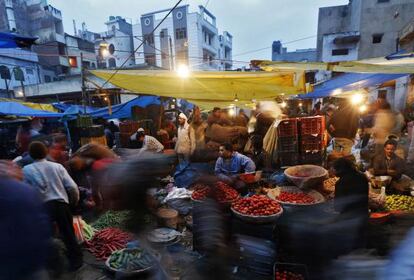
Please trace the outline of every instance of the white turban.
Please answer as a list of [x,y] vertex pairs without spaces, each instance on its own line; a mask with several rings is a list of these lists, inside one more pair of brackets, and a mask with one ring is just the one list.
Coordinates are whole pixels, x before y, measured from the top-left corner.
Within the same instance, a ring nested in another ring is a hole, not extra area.
[[186,120],[187,121],[188,120],[187,116],[183,113],[180,113],[178,117]]
[[140,128],[136,131],[139,132],[144,132],[146,131],[142,128]]

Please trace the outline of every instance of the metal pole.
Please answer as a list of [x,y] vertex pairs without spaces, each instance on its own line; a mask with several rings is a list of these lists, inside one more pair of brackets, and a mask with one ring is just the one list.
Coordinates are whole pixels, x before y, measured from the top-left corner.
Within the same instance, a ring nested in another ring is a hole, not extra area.
[[85,78],[83,62],[83,52],[80,53],[81,73],[81,84],[82,97],[83,113],[86,114],[86,93]]
[[169,36],[169,40],[170,54],[170,70],[174,70],[174,64],[173,55],[172,40],[171,35],[167,35]]

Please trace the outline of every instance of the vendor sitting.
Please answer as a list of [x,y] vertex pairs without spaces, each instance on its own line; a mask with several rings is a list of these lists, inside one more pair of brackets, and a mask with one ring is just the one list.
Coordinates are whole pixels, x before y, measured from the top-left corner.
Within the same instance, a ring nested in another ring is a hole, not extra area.
[[233,147],[229,142],[220,146],[219,151],[219,157],[216,162],[215,169],[215,173],[220,180],[228,184],[232,185],[237,189],[241,189],[245,187],[245,183],[239,179],[238,174],[245,173],[251,173],[255,171],[256,167],[253,161],[248,157],[237,152],[233,151]]
[[403,174],[405,170],[405,164],[404,160],[396,155],[395,153],[398,143],[394,140],[387,140],[384,145],[384,152],[374,157],[372,161],[370,172],[375,176],[392,176],[391,187],[392,189],[402,192],[408,191],[411,183],[411,179]]
[[130,137],[131,141],[135,141],[139,143],[142,143],[142,147],[141,150],[143,151],[147,151],[151,152],[160,153],[164,150],[164,146],[155,138],[151,136],[145,134],[145,132],[143,128],[139,128],[137,132]]

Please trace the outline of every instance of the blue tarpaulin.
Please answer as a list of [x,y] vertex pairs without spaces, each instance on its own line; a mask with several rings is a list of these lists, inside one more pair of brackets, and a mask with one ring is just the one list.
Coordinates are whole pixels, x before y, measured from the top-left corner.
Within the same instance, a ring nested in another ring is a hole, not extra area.
[[120,104],[112,106],[112,114],[109,114],[109,108],[107,107],[94,111],[90,115],[95,118],[113,119],[118,118],[130,118],[132,114],[131,107],[137,106],[142,107],[146,107],[150,105],[160,105],[161,103],[159,97],[153,96],[142,96],[134,99],[125,103]]
[[[53,106],[57,109],[61,111],[66,115],[75,114],[80,114],[84,112],[84,107],[81,105],[77,105],[61,103],[53,103]],[[100,109],[101,108],[96,108],[88,106],[86,106],[86,113],[88,114]]]
[[18,35],[11,33],[6,33],[0,32],[0,48],[27,48],[31,46],[38,38],[32,37],[27,37]]
[[3,115],[11,115],[29,117],[42,117],[47,118],[62,117],[63,115],[64,114],[33,109],[29,107],[23,105],[17,102],[0,102],[0,114]]
[[314,91],[308,94],[302,94],[298,96],[298,98],[305,99],[321,98],[340,95],[341,93],[360,89],[379,85],[385,82],[407,76],[407,74],[376,74],[354,73],[347,73],[327,81],[321,85],[315,87]]

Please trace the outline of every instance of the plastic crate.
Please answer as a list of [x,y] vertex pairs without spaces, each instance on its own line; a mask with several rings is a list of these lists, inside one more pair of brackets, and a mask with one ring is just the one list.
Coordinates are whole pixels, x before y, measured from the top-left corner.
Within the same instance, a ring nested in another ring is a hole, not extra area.
[[287,119],[280,122],[278,128],[278,136],[281,137],[289,137],[298,135],[298,125],[297,127],[298,122],[296,118],[292,118],[294,119]]
[[300,145],[299,145],[301,153],[306,153],[310,152],[319,151],[318,152],[324,149],[324,146],[323,135],[315,135],[317,136],[311,135],[302,135],[300,139]]
[[301,164],[322,164],[324,160],[324,153],[321,151],[317,151],[319,152],[314,152],[302,153],[301,156],[301,161],[300,159]]
[[79,128],[79,133],[81,137],[101,137],[105,135],[104,131],[104,127],[101,125],[91,125],[93,126]]
[[297,153],[280,153],[278,154],[279,162],[280,166],[291,166],[298,165],[299,163],[299,154]]
[[[301,275],[303,280],[305,280],[309,279],[309,275],[308,273],[307,266],[303,264],[288,263],[284,263],[276,262],[274,265],[273,269],[274,275],[273,279],[278,280],[285,279],[282,277],[278,278],[277,276],[277,272],[282,273],[286,271],[287,272],[293,273],[299,275]],[[289,279],[291,278],[286,278]]]
[[316,116],[314,117],[308,117],[300,118],[299,125],[299,130],[301,135],[320,135],[324,133],[325,127],[325,117],[321,116]]
[[296,136],[293,136],[289,137],[279,137],[278,140],[278,151],[281,152],[298,152],[298,137]]
[[119,128],[121,133],[129,133],[131,134],[136,132],[139,128],[139,123],[135,121],[127,121],[119,124]]

